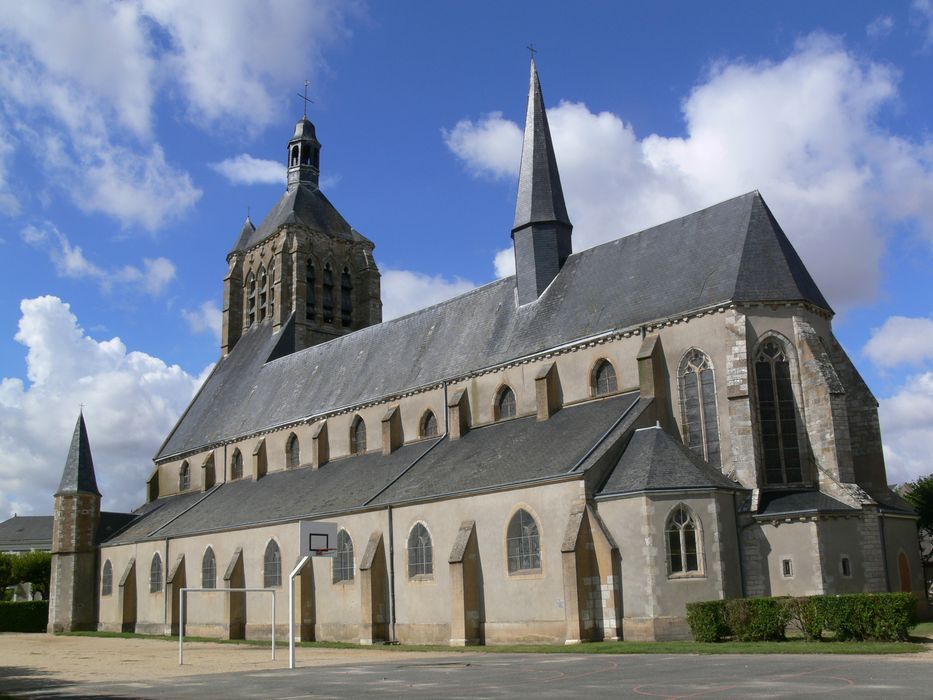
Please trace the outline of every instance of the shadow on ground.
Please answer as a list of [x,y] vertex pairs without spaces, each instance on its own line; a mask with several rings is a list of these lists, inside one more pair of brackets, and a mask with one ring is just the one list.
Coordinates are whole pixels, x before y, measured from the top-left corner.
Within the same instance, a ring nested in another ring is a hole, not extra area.
[[[22,694],[28,694],[33,697],[65,697],[76,700],[90,700],[101,696],[68,692],[76,685],[68,681],[52,678],[33,668],[25,667],[0,666],[0,698],[14,698]],[[111,696],[122,697],[127,700],[131,700],[131,696]]]

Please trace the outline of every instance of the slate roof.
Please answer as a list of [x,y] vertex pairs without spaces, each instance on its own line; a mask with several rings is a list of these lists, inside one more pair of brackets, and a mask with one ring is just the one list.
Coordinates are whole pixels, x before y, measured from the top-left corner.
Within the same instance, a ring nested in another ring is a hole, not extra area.
[[570,225],[562,190],[539,79],[534,59],[532,59],[526,122],[524,133],[519,182],[513,231],[532,224],[557,221]]
[[56,495],[66,493],[88,493],[100,495],[97,485],[92,456],[83,415],[79,413],[62,476]]
[[245,225],[231,253],[247,249],[259,243],[285,225],[303,225],[311,229],[348,241],[369,241],[363,236],[352,228],[321,191],[315,187],[300,184],[287,191],[258,227],[251,230],[253,224]]
[[759,517],[773,517],[809,513],[846,512],[855,512],[859,510],[841,502],[822,492],[815,490],[805,490],[795,491],[776,490],[760,492],[758,511],[754,514]]
[[0,524],[0,552],[11,551],[50,550],[53,527],[53,516],[15,516],[1,523]]
[[515,277],[504,278],[437,305],[335,339],[265,363],[276,343],[269,320],[246,332],[227,357],[222,358],[156,456],[157,460],[283,423],[426,386],[596,334],[626,328],[731,301],[804,301],[830,308],[756,191],[695,213],[572,255],[538,301],[517,308],[514,295]]
[[737,489],[741,487],[687,449],[678,439],[673,438],[659,427],[636,430],[629,443],[597,496],[602,497],[660,490],[712,488]]
[[442,438],[405,445],[388,456],[375,452],[330,461],[316,471],[309,467],[269,473],[258,481],[243,479],[218,485],[205,493],[190,493],[158,499],[138,510],[140,518],[106,544],[120,544],[152,538],[176,537],[255,524],[323,516],[374,507],[437,498],[528,483],[538,483],[580,475],[589,464],[582,461],[622,418],[621,430],[635,422],[649,401],[640,399],[635,392],[567,407],[540,423],[534,414],[470,430],[458,440]]

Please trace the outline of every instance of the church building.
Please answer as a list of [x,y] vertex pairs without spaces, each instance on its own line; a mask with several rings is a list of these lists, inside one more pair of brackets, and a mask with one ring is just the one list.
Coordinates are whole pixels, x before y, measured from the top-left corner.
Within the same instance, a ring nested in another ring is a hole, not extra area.
[[287,147],[287,191],[257,228],[248,218],[227,257],[220,360],[155,455],[145,502],[119,530],[104,532],[86,425],[80,419],[55,505],[50,630],[93,629],[177,635],[181,588],[273,588],[280,602],[272,621],[268,594],[219,591],[189,596],[184,633],[229,638],[286,637],[288,576],[300,558],[301,521],[337,523],[336,553],[313,559],[296,580],[295,620],[302,640],[460,644],[687,639],[686,602],[734,597],[923,590],[914,512],[887,487],[876,400],[832,331],[833,311],[757,190],[587,250],[574,252],[571,217],[566,207],[536,66],[532,63],[515,217],[511,230],[517,273],[441,303],[383,323],[374,243],[346,222],[320,189],[321,147],[313,123],[301,118]]

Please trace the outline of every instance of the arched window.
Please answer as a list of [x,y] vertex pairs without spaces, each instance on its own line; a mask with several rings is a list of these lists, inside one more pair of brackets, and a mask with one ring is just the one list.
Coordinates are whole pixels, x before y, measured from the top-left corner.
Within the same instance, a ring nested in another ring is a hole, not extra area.
[[299,145],[294,145],[291,150],[291,157],[290,166],[299,166]]
[[671,575],[679,574],[700,573],[701,569],[701,558],[699,548],[699,524],[691,510],[681,504],[674,508],[668,518],[666,526],[666,536],[668,551],[668,570]]
[[270,540],[266,548],[264,558],[264,587],[267,588],[277,587],[281,585],[281,557],[279,548],[277,544],[274,540]]
[[684,442],[692,451],[715,467],[721,467],[721,462],[714,377],[710,361],[707,355],[698,349],[693,349],[686,354],[681,364],[679,375],[684,437]]
[[433,549],[431,537],[425,526],[421,523],[417,523],[410,532],[407,545],[408,555],[408,578],[415,578],[421,576],[433,576]]
[[216,560],[212,548],[208,547],[205,552],[202,559],[202,588],[216,588]]
[[351,454],[362,454],[366,452],[366,428],[365,423],[361,417],[357,416],[354,420],[351,426],[350,443],[351,441]]
[[247,299],[248,321],[249,326],[253,325],[256,319],[256,282],[252,272],[250,272],[247,278]]
[[300,445],[297,437],[295,434],[291,434],[288,440],[286,450],[286,458],[287,468],[294,468],[299,466],[300,462]]
[[181,466],[179,473],[179,491],[184,491],[190,489],[190,470],[188,461],[184,461]]
[[315,293],[315,270],[313,261],[308,259],[306,269],[306,303],[305,312],[307,320],[315,320],[315,315],[316,296]]
[[353,580],[355,571],[353,546],[351,537],[346,530],[341,529],[338,533],[337,538],[336,554],[333,560],[333,574],[332,578],[334,583]]
[[235,449],[231,460],[231,480],[237,480],[242,478],[243,474],[243,466],[242,455],[238,449]]
[[258,278],[258,292],[259,296],[258,305],[258,320],[261,321],[265,318],[266,313],[267,293],[268,291],[267,286],[268,278],[264,267],[260,267]]
[[423,416],[421,422],[420,431],[421,437],[425,438],[437,436],[438,431],[437,421],[434,414],[431,410],[427,410]]
[[500,390],[497,396],[495,407],[495,419],[500,420],[515,416],[516,412],[516,405],[515,396],[510,387],[504,385]]
[[507,532],[507,548],[508,570],[509,574],[538,570],[541,568],[540,544],[538,527],[533,517],[525,509],[520,509],[514,515],[509,524]]
[[334,319],[334,292],[333,273],[330,264],[326,264],[323,273],[323,302],[322,306],[323,314],[323,321],[326,323],[333,323]]
[[155,553],[151,561],[150,574],[150,593],[162,592],[162,562],[158,553]]
[[616,374],[613,366],[608,360],[602,359],[596,365],[593,372],[592,381],[592,393],[596,396],[604,395],[613,393],[617,391],[617,383]]
[[796,408],[790,374],[790,367],[784,347],[776,339],[772,338],[762,343],[755,357],[755,373],[759,416],[759,426],[766,484],[798,483],[803,480],[796,421]]
[[341,275],[341,322],[344,327],[349,327],[352,323],[352,312],[353,308],[352,297],[352,281],[348,268],[345,267]]
[[275,295],[274,285],[275,279],[275,272],[274,261],[270,263],[268,274],[268,300],[267,307],[268,309],[267,316],[271,318],[274,317],[275,301]]
[[107,559],[104,564],[101,577],[101,596],[108,596],[112,594],[113,578],[111,561]]

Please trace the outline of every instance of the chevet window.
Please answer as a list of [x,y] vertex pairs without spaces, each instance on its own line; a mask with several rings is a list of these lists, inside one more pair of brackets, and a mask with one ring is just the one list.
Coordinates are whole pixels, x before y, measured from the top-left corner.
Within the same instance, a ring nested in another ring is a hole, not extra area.
[[322,306],[323,314],[323,322],[328,323],[333,323],[334,319],[334,289],[333,272],[329,263],[324,267],[323,276],[323,302]]
[[299,466],[300,462],[300,446],[299,441],[296,435],[291,434],[288,440],[286,450],[286,462],[287,468],[295,468]]
[[682,361],[679,374],[683,424],[685,444],[696,454],[717,468],[721,466],[720,446],[714,376],[712,367],[708,356],[699,349],[690,350]]
[[611,363],[607,360],[603,359],[598,362],[593,371],[592,384],[592,392],[594,396],[598,396],[610,394],[617,391],[617,381],[615,369]]
[[112,566],[110,560],[106,560],[103,567],[101,578],[101,596],[108,596],[112,594],[113,580]]
[[190,489],[190,472],[189,463],[186,461],[182,463],[179,473],[179,491],[184,491]]
[[348,327],[352,325],[352,314],[353,310],[352,293],[352,280],[348,268],[344,268],[341,277],[341,322],[344,327]]
[[666,526],[666,535],[668,554],[668,570],[670,575],[700,574],[702,561],[699,545],[700,541],[699,534],[700,530],[698,521],[693,513],[687,506],[681,504],[674,508],[668,518]]
[[417,523],[410,532],[407,545],[408,555],[408,575],[410,579],[421,577],[428,577],[433,576],[433,549],[431,537],[425,526],[421,523]]
[[157,552],[152,559],[150,569],[150,593],[154,593],[161,592],[163,587],[162,580],[162,560]]
[[216,588],[216,560],[212,548],[208,547],[204,554],[202,561],[202,588]]
[[357,416],[354,420],[351,426],[350,443],[351,441],[351,453],[356,454],[364,454],[366,451],[366,428],[365,423],[361,417]]
[[761,443],[766,483],[771,484],[799,483],[803,480],[799,446],[797,434],[796,407],[790,374],[790,365],[783,345],[773,338],[762,343],[755,358],[755,370]]
[[306,269],[306,300],[305,315],[307,320],[315,320],[315,307],[316,303],[315,286],[315,270],[313,261],[308,259]]
[[264,558],[264,587],[267,588],[277,587],[281,585],[281,557],[279,547],[274,540],[270,540],[266,548]]
[[349,534],[346,530],[341,529],[338,533],[337,538],[337,542],[336,553],[333,559],[333,574],[332,579],[334,583],[353,580],[355,572],[354,553],[352,540]]
[[237,480],[242,478],[243,474],[243,464],[242,455],[238,448],[236,449],[233,454],[231,461],[231,480]]
[[421,425],[421,437],[426,438],[437,436],[438,430],[437,419],[432,411],[427,410],[422,418]]
[[516,416],[516,402],[515,395],[510,387],[504,385],[500,390],[497,396],[495,407],[495,419],[500,420]]
[[507,532],[507,548],[508,570],[509,574],[536,571],[541,569],[541,558],[538,526],[532,515],[523,509],[519,509],[510,520]]

